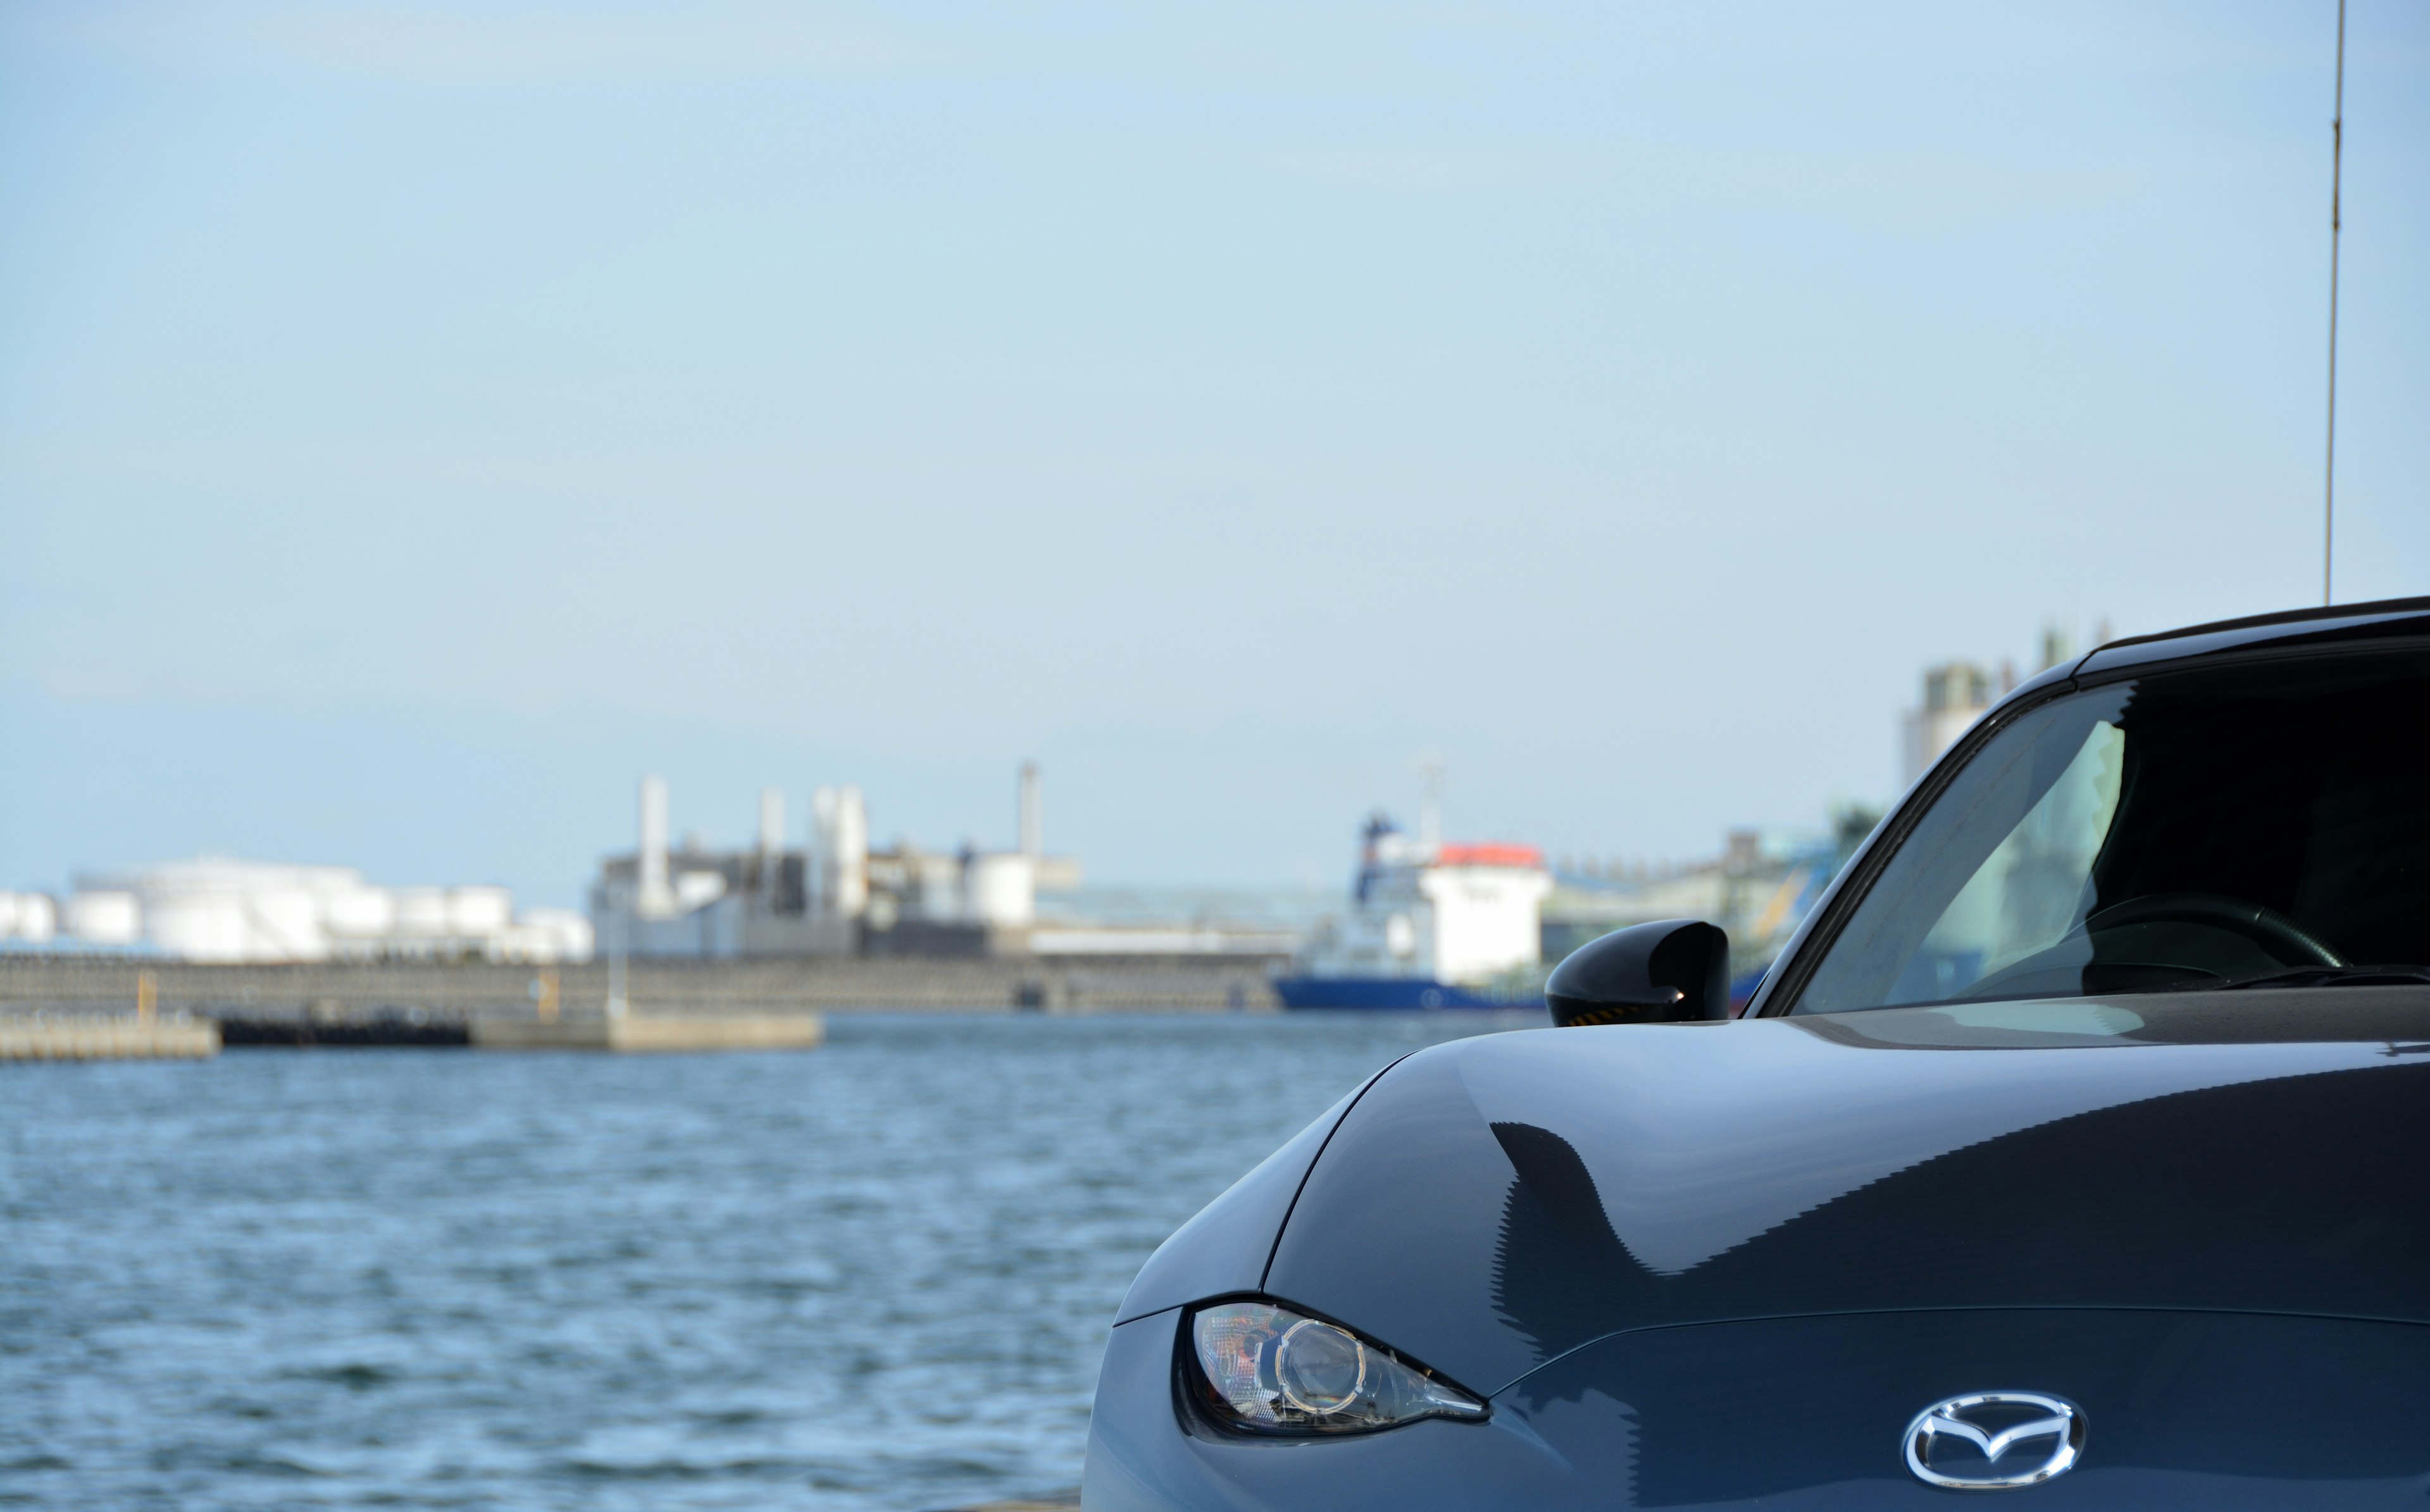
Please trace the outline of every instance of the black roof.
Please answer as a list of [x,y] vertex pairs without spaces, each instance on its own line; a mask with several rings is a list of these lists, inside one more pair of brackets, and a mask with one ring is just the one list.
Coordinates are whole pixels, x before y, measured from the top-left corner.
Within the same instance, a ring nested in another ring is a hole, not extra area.
[[2291,646],[2354,640],[2430,637],[2430,597],[2416,597],[2358,604],[2330,606],[2199,624],[2153,635],[2125,638],[2108,642],[2088,655],[2073,670],[2077,675],[2112,672],[2129,667],[2277,644]]

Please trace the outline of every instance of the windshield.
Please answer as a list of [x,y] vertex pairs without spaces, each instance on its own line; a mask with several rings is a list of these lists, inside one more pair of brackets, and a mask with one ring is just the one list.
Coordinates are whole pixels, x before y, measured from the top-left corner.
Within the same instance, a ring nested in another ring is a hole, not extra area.
[[1817,1013],[1933,1002],[2102,995],[2268,983],[2305,985],[2405,979],[2430,957],[2430,658],[2418,652],[2178,672],[2077,692],[2025,713],[1975,755],[1901,844],[1827,952],[1790,1011]]

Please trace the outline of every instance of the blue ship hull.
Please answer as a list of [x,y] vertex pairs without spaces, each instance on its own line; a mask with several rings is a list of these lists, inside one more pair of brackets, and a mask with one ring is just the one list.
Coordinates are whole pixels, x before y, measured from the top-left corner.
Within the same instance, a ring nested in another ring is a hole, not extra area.
[[1274,980],[1273,987],[1288,1009],[1317,1009],[1419,1010],[1454,1008],[1479,1009],[1542,1007],[1541,994],[1506,999],[1424,978],[1365,978],[1299,977]]

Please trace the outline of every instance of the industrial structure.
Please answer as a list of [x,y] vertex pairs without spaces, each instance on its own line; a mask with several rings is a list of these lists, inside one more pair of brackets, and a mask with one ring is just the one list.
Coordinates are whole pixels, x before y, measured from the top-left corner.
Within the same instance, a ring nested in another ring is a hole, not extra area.
[[[485,962],[503,966],[626,960],[667,963],[865,961],[882,976],[885,959],[1020,963],[1022,1001],[1092,1000],[1098,979],[1055,973],[1177,963],[1183,975],[1262,960],[1280,972],[1283,996],[1340,997],[1344,981],[1373,982],[1375,1002],[1423,1001],[1430,987],[1497,1001],[1525,1000],[1549,966],[1596,934],[1656,918],[1708,918],[1729,930],[1735,972],[1757,972],[1786,940],[1872,822],[1871,812],[1850,806],[1823,829],[1732,831],[1720,856],[1678,866],[1546,860],[1533,846],[1443,843],[1440,833],[1440,768],[1427,763],[1417,834],[1372,822],[1349,906],[1307,898],[1294,911],[1207,896],[1154,898],[1137,889],[1083,891],[1077,861],[1045,853],[1040,773],[1032,762],[1019,769],[1013,848],[876,846],[862,789],[847,785],[817,788],[795,831],[781,790],[762,790],[752,842],[727,850],[673,837],[668,784],[657,774],[641,780],[634,848],[603,857],[589,891],[588,912],[518,908],[505,888],[376,887],[352,868],[280,865],[212,857],[80,874],[67,892],[0,891],[0,954],[139,957],[237,965]],[[1911,783],[2018,680],[2014,669],[1954,660],[1923,671],[1920,704],[1900,718],[1902,776]],[[2072,657],[2072,636],[2051,625],[2040,638],[2044,668]],[[894,989],[842,970],[833,990],[874,1000]]]
[[592,939],[590,922],[570,909],[517,909],[508,889],[485,886],[389,888],[369,883],[353,868],[281,864],[207,856],[77,875],[63,906],[42,892],[0,893],[0,938],[44,949],[136,953],[197,962],[245,963],[408,960],[468,960],[541,964],[589,959]]
[[[1979,663],[1956,660],[1927,667],[1922,673],[1922,696],[1919,706],[1905,713],[1901,720],[1901,785],[1911,786],[1997,701],[2020,685],[2014,662],[2003,661],[1995,675]],[[2073,632],[2054,622],[2046,622],[2040,633],[2037,673],[2073,659],[2078,653]],[[2095,625],[2092,643],[2095,647],[2110,640],[2111,626],[2105,619]]]
[[[1989,708],[1994,697],[1991,674],[1973,663],[1956,661],[1928,668],[1923,674],[1923,696],[1920,706],[1907,712],[1902,720],[1901,786],[1910,786]],[[2002,695],[2014,684],[2013,673],[2003,679]]]
[[[637,848],[604,859],[591,891],[591,915],[603,949],[646,958],[739,958],[857,955],[978,956],[1031,954],[1040,891],[1070,891],[1081,881],[1078,862],[1044,851],[1041,781],[1036,764],[1028,762],[1019,773],[1015,851],[927,850],[902,839],[887,849],[872,846],[866,800],[854,785],[815,789],[802,843],[789,842],[784,794],[773,787],[761,792],[756,843],[747,849],[717,850],[691,841],[671,847],[667,784],[655,774],[640,783]],[[1125,948],[1123,932],[1094,931],[1077,944]]]

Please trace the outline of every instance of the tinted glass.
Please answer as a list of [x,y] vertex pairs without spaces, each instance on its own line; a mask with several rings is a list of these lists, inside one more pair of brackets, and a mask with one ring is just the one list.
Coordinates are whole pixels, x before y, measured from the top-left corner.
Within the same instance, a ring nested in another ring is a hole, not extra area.
[[2430,656],[2407,652],[2180,672],[2075,693],[2024,714],[1974,756],[1899,848],[1833,944],[1791,1011],[1811,1013],[1948,1000],[2072,996],[2203,988],[2315,971],[2326,982],[2344,967],[2430,964]]

